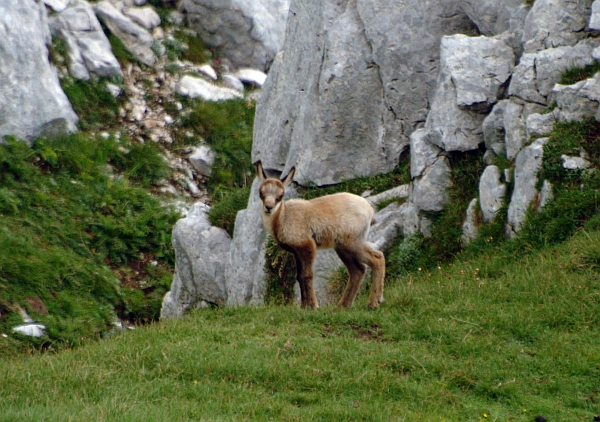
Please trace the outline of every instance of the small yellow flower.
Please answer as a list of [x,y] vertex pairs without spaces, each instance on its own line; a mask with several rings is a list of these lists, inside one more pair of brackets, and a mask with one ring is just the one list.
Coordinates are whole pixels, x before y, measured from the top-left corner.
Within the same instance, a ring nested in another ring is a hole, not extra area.
[[485,412],[483,415],[484,418],[487,418],[488,416]]

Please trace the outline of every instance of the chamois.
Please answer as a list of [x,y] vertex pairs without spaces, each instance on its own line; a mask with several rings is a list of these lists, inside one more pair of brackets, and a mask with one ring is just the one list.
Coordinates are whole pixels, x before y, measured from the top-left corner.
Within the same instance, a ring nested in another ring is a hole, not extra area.
[[383,291],[385,272],[385,259],[383,253],[370,247],[367,242],[369,228],[373,223],[374,211],[371,205],[362,197],[348,193],[339,193],[308,200],[297,199],[283,200],[285,190],[292,182],[295,171],[295,167],[281,180],[267,177],[260,160],[257,164],[257,174],[261,183],[259,193],[262,203],[262,221],[265,228],[274,238],[280,247],[294,255],[297,269],[297,279],[300,286],[302,307],[318,308],[318,304],[313,285],[313,265],[317,249],[333,248],[349,271],[349,279],[337,308],[352,306],[366,271],[365,264],[373,270],[373,278],[369,301],[369,308],[378,308],[383,299]]

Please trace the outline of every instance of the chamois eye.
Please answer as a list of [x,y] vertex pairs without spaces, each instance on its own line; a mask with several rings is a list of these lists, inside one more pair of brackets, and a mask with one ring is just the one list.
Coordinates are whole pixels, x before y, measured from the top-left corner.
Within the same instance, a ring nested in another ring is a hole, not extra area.
[[281,201],[283,197],[281,196],[280,196],[276,198],[276,202],[280,202]]
[[260,192],[259,195],[260,199],[263,200],[264,200],[264,196],[262,192]]

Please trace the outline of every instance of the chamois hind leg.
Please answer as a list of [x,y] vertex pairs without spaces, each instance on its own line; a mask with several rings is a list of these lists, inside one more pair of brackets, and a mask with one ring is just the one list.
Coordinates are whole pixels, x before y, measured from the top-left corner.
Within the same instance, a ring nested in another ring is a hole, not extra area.
[[348,270],[349,274],[349,279],[343,292],[340,300],[336,308],[337,309],[345,307],[351,307],[356,297],[366,271],[364,265],[358,261],[357,257],[352,253],[341,248],[335,248],[336,252]]
[[373,276],[368,307],[372,308],[378,308],[380,303],[383,302],[383,293],[385,273],[385,258],[382,252],[375,250],[365,243],[362,248],[359,258],[360,262],[369,266],[373,272]]
[[314,293],[313,272],[313,266],[316,253],[316,246],[313,241],[297,248],[295,254],[297,266],[297,276],[301,291],[301,306],[315,309],[319,307],[315,292]]

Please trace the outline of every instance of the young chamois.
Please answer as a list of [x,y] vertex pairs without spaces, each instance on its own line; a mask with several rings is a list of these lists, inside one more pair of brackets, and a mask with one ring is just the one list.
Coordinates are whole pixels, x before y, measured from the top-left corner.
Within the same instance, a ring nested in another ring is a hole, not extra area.
[[366,271],[365,264],[373,270],[373,279],[370,294],[369,307],[376,309],[383,300],[383,291],[385,272],[385,258],[381,252],[373,249],[367,243],[368,232],[374,216],[374,211],[371,205],[362,197],[348,193],[339,193],[309,200],[295,199],[283,200],[285,189],[292,183],[295,168],[291,169],[287,176],[281,180],[267,177],[260,161],[257,164],[257,173],[261,183],[259,194],[262,202],[262,220],[265,228],[283,249],[293,254],[296,262],[298,282],[300,286],[302,307],[318,308],[318,304],[313,285],[313,265],[317,249],[333,248],[349,271],[349,279],[337,308],[352,306]]

